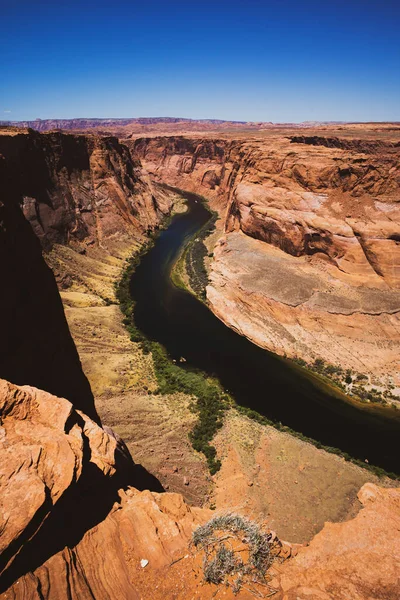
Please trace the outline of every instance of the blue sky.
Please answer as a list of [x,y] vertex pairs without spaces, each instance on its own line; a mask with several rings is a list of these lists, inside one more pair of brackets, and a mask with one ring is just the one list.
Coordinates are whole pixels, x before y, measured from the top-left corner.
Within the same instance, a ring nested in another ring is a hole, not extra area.
[[400,1],[287,0],[155,1],[117,0],[86,2],[0,0],[1,35],[0,40],[0,121],[44,118],[162,116],[284,122],[310,120],[400,120]]

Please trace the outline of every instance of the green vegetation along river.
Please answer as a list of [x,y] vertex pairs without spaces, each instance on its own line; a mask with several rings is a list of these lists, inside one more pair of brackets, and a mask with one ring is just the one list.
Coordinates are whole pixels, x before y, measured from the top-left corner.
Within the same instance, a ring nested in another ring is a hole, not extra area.
[[270,420],[284,425],[327,446],[337,448],[351,456],[400,475],[400,461],[398,449],[400,429],[400,415],[393,410],[367,405],[356,405],[339,392],[297,365],[258,347],[223,324],[201,301],[185,290],[175,286],[171,279],[171,271],[182,250],[212,216],[200,197],[190,193],[185,193],[188,208],[187,212],[174,216],[168,228],[161,232],[154,245],[142,258],[130,281],[130,292],[135,305],[134,317],[136,326],[147,338],[163,345],[172,360],[179,361],[183,357],[182,369],[191,370],[198,369],[216,378],[239,405],[256,411]]

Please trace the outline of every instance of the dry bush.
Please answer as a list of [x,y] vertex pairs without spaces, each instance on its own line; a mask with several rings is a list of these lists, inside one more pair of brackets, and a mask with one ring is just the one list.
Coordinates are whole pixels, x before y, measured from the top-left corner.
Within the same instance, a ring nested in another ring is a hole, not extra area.
[[269,587],[267,572],[275,557],[275,545],[272,534],[263,532],[258,524],[237,514],[231,513],[223,515],[216,516],[204,525],[199,527],[194,531],[192,541],[195,548],[204,552],[203,569],[205,582],[230,586],[235,594],[243,588],[259,596],[266,597],[253,588],[254,584],[268,587],[272,594],[276,591]]

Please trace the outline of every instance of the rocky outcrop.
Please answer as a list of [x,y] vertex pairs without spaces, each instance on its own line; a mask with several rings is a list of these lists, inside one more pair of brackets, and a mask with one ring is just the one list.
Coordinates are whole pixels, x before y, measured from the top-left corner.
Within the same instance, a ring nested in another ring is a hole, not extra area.
[[0,183],[12,201],[21,206],[24,214],[45,250],[49,250],[53,244],[70,244],[84,241],[86,245],[97,244],[103,246],[122,235],[128,236],[134,232],[143,232],[154,227],[158,223],[163,210],[167,210],[159,193],[156,200],[151,183],[143,172],[139,162],[132,159],[127,147],[120,144],[116,138],[65,134],[58,132],[42,134],[29,130],[23,133],[2,131],[0,135],[0,154],[5,174]]
[[[18,571],[25,559],[36,561],[37,557],[29,556],[28,545],[36,548],[36,553],[49,552],[50,548],[36,542],[49,528],[48,521],[50,513],[57,514],[67,495],[70,503],[80,500],[78,490],[82,493],[82,479],[93,478],[96,470],[108,477],[115,472],[117,442],[84,414],[74,409],[71,403],[31,387],[18,387],[0,379],[1,454],[1,513],[2,521],[0,550],[1,554],[0,573],[7,581],[8,573]],[[63,545],[53,534],[48,544]],[[70,524],[65,523],[65,536],[71,535]],[[60,524],[54,516],[53,527],[60,528]]]
[[400,188],[400,159],[397,141],[366,137],[285,136],[273,131],[263,139],[244,139],[183,137],[137,139],[132,147],[153,177],[206,196],[221,215],[225,235],[214,253],[207,296],[213,310],[228,324],[260,345],[279,353],[311,360],[319,357],[377,378],[376,383],[392,384],[398,370],[400,293],[400,214],[397,201]]
[[[93,397],[88,383],[83,373],[75,347],[68,329],[54,277],[43,258],[41,248],[47,252],[54,246],[67,245],[76,250],[79,256],[97,248],[104,256],[121,247],[132,248],[132,244],[158,225],[163,215],[170,210],[171,202],[161,189],[153,186],[137,161],[132,160],[129,150],[114,138],[53,133],[43,134],[32,131],[0,130],[0,187],[1,191],[0,220],[0,275],[4,291],[0,299],[0,325],[3,337],[0,353],[0,376],[18,384],[30,384],[67,398],[77,407],[93,418],[98,419],[93,404]],[[68,288],[72,282],[71,277],[53,261],[60,288]]]
[[396,600],[400,594],[399,574],[400,570],[400,490],[389,489],[385,490],[371,484],[365,484],[357,496],[364,507],[353,520],[339,524],[327,523],[324,528],[312,541],[308,547],[301,549],[295,559],[284,566],[280,581],[285,600],[295,600],[299,598],[306,598],[310,600],[366,600],[378,598],[388,600]]
[[9,168],[9,162],[0,156],[0,177],[2,194],[0,205],[0,278],[2,282],[2,293],[0,297],[0,327],[2,334],[2,345],[0,351],[0,375],[15,383],[36,385],[58,395],[67,396],[78,408],[83,410],[94,419],[98,418],[94,408],[93,397],[87,380],[83,373],[76,349],[67,326],[61,301],[53,275],[43,259],[40,244],[32,229],[23,214],[19,203],[18,182],[24,176],[14,177]]
[[[114,437],[73,407],[68,401],[30,387],[18,387],[0,380],[0,486],[0,529],[2,533],[0,545],[0,599],[5,600],[35,600],[81,599],[116,600],[176,598],[180,600],[198,597],[210,600],[219,592],[229,599],[251,600],[255,594],[245,588],[236,596],[228,589],[205,583],[202,570],[202,554],[195,551],[190,542],[194,528],[212,518],[212,511],[188,506],[178,494],[138,491],[134,477],[128,478],[130,458],[123,455],[124,464],[118,463],[121,453]],[[400,491],[392,489],[383,490],[367,483],[358,496],[365,507],[353,520],[337,525],[329,524],[304,548],[286,543],[280,546],[280,558],[290,558],[282,565],[280,560],[270,569],[270,588],[256,587],[257,596],[275,590],[277,600],[303,597],[363,600],[374,597],[391,600],[398,597],[399,542],[398,537]]]
[[149,571],[156,572],[170,564],[177,552],[186,551],[193,528],[208,516],[209,511],[189,508],[178,495],[164,495],[138,491],[139,484],[130,457],[122,453],[115,436],[100,427],[66,400],[30,387],[17,387],[1,379],[0,384],[1,451],[0,459],[1,504],[0,585],[5,598],[91,598],[136,598],[145,592],[147,573],[141,574],[140,559],[149,561]]

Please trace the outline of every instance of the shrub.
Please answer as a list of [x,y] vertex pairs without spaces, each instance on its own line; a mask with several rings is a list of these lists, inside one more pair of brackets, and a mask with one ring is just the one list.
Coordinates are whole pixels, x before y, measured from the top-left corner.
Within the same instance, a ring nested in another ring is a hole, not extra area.
[[272,535],[263,532],[258,524],[235,513],[229,513],[214,517],[204,525],[197,528],[193,533],[192,542],[196,549],[204,552],[203,567],[204,578],[207,583],[230,585],[236,595],[246,582],[266,584],[266,574],[273,561],[272,542]]
[[308,366],[306,361],[303,359],[299,357],[297,357],[293,359],[293,363],[294,362],[300,366],[302,367],[306,367]]
[[347,368],[345,376],[345,380],[346,384],[351,384],[353,380],[351,370]]
[[319,358],[318,358],[314,360],[313,367],[317,372],[322,373],[324,370],[325,365],[325,361],[323,359]]

